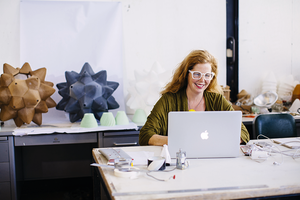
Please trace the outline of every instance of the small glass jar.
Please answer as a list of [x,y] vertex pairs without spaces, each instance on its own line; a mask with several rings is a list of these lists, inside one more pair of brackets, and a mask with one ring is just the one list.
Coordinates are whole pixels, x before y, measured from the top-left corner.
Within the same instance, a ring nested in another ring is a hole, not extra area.
[[272,112],[282,112],[283,110],[283,102],[281,100],[277,100],[272,106],[271,109],[272,107]]

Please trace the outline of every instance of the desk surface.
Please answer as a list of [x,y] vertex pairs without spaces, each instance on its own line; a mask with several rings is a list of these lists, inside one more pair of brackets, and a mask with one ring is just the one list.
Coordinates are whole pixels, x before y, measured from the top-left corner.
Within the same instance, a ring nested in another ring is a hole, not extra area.
[[114,131],[135,130],[139,129],[137,125],[131,122],[129,124],[125,125],[117,125],[109,127],[110,126],[100,126],[93,128],[84,128],[80,127],[80,123],[79,122],[75,123],[69,123],[71,122],[67,123],[56,123],[58,124],[45,123],[40,126],[30,123],[32,124],[24,124],[23,126],[19,127],[10,124],[9,126],[5,125],[0,129],[0,136],[10,136],[15,135],[13,136],[34,135],[46,134],[59,133],[86,133],[93,132]]
[[[114,176],[113,169],[98,167],[107,189],[113,199],[120,199],[124,200],[129,199],[181,199],[189,197],[194,198],[204,199],[208,198],[213,199],[231,199],[250,198],[266,196],[273,196],[300,193],[300,158],[294,160],[293,158],[287,156],[283,156],[283,163],[279,165],[273,165],[273,161],[281,162],[281,155],[274,154],[265,161],[260,163],[252,160],[250,157],[241,155],[239,158],[214,159],[189,159],[190,167],[185,170],[177,170],[170,172],[156,172],[151,174],[159,178],[166,178],[175,175],[176,179],[172,179],[166,182],[156,180],[146,175],[145,172],[141,172],[137,179],[122,178]],[[153,146],[141,146],[139,147],[127,147],[121,148],[126,152],[134,152],[139,151],[154,152],[155,155],[159,155],[163,147]],[[93,149],[93,156],[96,162],[104,165],[105,159],[98,151],[100,149]],[[146,166],[137,166],[142,169],[146,169]],[[166,169],[174,168],[174,166],[170,166]]]
[[[55,119],[54,121],[52,120],[54,119],[50,118],[39,127],[33,123],[24,125],[19,128],[14,124],[13,120],[9,120],[5,122],[4,123],[0,130],[0,137],[3,136],[12,136],[14,132],[19,132],[20,135],[27,134],[29,133],[22,132],[22,130],[31,131],[32,131],[31,135],[39,134],[43,133],[45,134],[49,134],[53,132],[54,131],[46,127],[51,126],[57,124],[60,125],[56,127],[52,127],[52,128],[61,133],[62,132],[69,132],[67,133],[74,132],[91,132],[107,130],[124,130],[135,129],[137,130],[141,127],[137,127],[134,123],[130,123],[127,127],[127,125],[123,127],[121,126],[109,127],[105,127],[101,128],[99,125],[99,127],[94,129],[90,129],[78,128],[78,124],[67,121],[65,119],[61,120],[61,118]],[[254,118],[250,117],[243,117],[241,121],[245,124],[252,124]],[[300,122],[300,116],[294,116],[296,122]],[[68,125],[64,127],[63,127],[66,123]]]

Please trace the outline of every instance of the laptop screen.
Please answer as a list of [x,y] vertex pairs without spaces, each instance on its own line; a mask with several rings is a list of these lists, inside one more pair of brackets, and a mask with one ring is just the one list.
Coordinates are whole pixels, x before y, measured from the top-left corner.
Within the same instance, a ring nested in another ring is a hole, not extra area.
[[168,145],[171,158],[176,158],[176,152],[179,152],[179,149],[186,152],[187,158],[204,158],[227,157],[236,157],[240,155],[240,141],[242,117],[242,113],[239,111],[216,111],[194,112],[185,112],[180,111],[176,112],[170,112],[168,115]]

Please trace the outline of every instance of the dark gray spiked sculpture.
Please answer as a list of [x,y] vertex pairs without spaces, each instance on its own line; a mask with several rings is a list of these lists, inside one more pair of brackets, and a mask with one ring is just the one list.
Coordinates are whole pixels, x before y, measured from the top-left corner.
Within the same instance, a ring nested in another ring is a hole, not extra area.
[[112,94],[118,87],[120,83],[111,81],[107,81],[107,74],[106,70],[102,70],[95,74],[91,67],[89,63],[85,63],[80,73],[72,71],[71,72],[67,71],[65,73],[66,82],[59,83],[56,85],[59,91],[57,92],[62,96],[62,100],[57,104],[56,109],[58,110],[62,110],[69,113],[69,118],[71,122],[75,122],[83,118],[85,113],[93,113],[99,121],[103,113],[109,110],[119,108],[119,105],[116,101]]

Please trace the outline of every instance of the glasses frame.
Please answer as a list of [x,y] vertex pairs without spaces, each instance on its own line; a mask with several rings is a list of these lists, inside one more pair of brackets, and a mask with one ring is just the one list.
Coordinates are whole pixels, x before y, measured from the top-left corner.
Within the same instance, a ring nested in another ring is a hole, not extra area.
[[[193,71],[189,70],[189,71],[192,75],[192,78],[195,80],[200,80],[203,76],[204,74],[204,79],[207,80],[212,80],[215,75],[215,73],[213,72],[208,72],[204,73],[197,71]],[[207,79],[205,78],[205,74],[208,74],[206,73],[211,73],[212,75],[213,76],[209,79]],[[196,72],[201,74],[200,78],[194,78],[194,73],[196,73]]]

